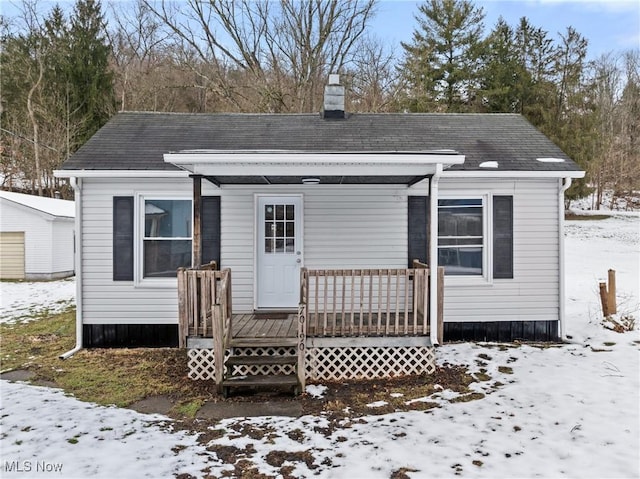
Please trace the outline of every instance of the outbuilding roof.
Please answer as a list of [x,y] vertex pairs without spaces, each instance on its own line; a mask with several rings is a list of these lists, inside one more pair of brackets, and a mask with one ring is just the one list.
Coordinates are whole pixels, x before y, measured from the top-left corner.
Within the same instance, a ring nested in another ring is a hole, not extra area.
[[4,199],[23,206],[56,217],[60,217],[75,218],[75,202],[66,200],[38,196],[0,190],[0,198]]
[[519,114],[402,114],[350,114],[344,119],[324,119],[318,114],[233,114],[225,113],[205,114],[124,112],[116,115],[63,165],[62,170],[174,170],[178,167],[163,161],[163,154],[194,150],[251,151],[283,150],[314,153],[331,152],[360,153],[365,152],[414,153],[451,150],[465,156],[464,164],[451,166],[451,170],[533,171],[575,172],[581,169],[564,152]]

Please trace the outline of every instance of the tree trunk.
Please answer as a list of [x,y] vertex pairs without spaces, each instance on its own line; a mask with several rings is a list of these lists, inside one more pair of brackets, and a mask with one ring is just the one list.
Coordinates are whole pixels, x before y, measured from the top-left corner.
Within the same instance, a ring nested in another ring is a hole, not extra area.
[[27,107],[30,120],[32,125],[33,131],[34,159],[38,193],[39,197],[43,195],[42,184],[42,176],[40,163],[39,146],[39,130],[37,121],[35,117],[35,113],[33,103],[33,96],[39,87],[43,77],[43,66],[42,59],[39,52],[36,52],[36,59],[38,66],[38,78],[36,82],[29,91],[27,99]]

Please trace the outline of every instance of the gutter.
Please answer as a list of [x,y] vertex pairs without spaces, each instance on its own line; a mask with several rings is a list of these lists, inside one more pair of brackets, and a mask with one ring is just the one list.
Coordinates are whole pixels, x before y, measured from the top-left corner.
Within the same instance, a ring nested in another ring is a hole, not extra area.
[[74,190],[75,202],[75,236],[76,240],[75,261],[76,297],[76,344],[74,348],[60,355],[59,359],[67,359],[82,349],[82,328],[83,324],[82,317],[82,259],[82,232],[81,228],[82,222],[82,206],[81,202],[82,178],[70,177],[70,183]]
[[572,177],[567,177],[560,181],[559,194],[558,202],[559,200],[559,336],[562,341],[566,341],[565,320],[565,254],[564,219],[565,212],[564,205],[564,197],[565,193],[572,183]]
[[430,336],[431,343],[438,346],[438,333],[437,329],[438,325],[437,319],[438,313],[438,305],[437,296],[438,290],[437,286],[438,274],[438,257],[437,242],[438,220],[438,186],[439,180],[443,172],[443,167],[442,163],[437,163],[435,171],[430,181],[429,202],[430,211],[429,212],[429,264],[430,274],[429,279],[430,283],[429,300]]

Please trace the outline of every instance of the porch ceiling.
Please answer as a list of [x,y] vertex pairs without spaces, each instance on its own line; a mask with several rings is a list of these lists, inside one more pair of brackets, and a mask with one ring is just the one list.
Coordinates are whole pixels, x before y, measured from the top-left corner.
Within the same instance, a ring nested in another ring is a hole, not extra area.
[[330,176],[314,175],[313,174],[302,176],[203,176],[208,180],[214,184],[219,185],[276,185],[303,184],[303,178],[317,178],[322,185],[330,185],[349,184],[353,185],[362,184],[406,184],[411,185],[423,180],[431,175],[417,176]]
[[321,184],[414,184],[434,174],[438,164],[445,168],[457,164],[463,164],[465,156],[451,150],[440,151],[386,152],[381,151],[349,153],[337,152],[257,151],[189,151],[165,154],[163,160],[187,171],[191,174],[203,176],[216,185],[263,185],[302,184],[303,178],[318,178]]

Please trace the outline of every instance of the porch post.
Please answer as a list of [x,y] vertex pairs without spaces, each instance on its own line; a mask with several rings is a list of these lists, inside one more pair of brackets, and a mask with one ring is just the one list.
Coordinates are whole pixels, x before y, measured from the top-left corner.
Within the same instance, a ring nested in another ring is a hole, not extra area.
[[192,234],[193,238],[192,245],[192,268],[200,268],[202,261],[201,215],[202,192],[201,194],[202,179],[202,175],[191,175],[193,179],[193,229]]
[[437,247],[438,235],[438,183],[443,170],[443,165],[439,162],[436,166],[436,170],[430,181],[429,208],[428,242],[429,254],[429,308],[430,330],[430,338],[433,345],[438,344],[438,262],[438,251]]

